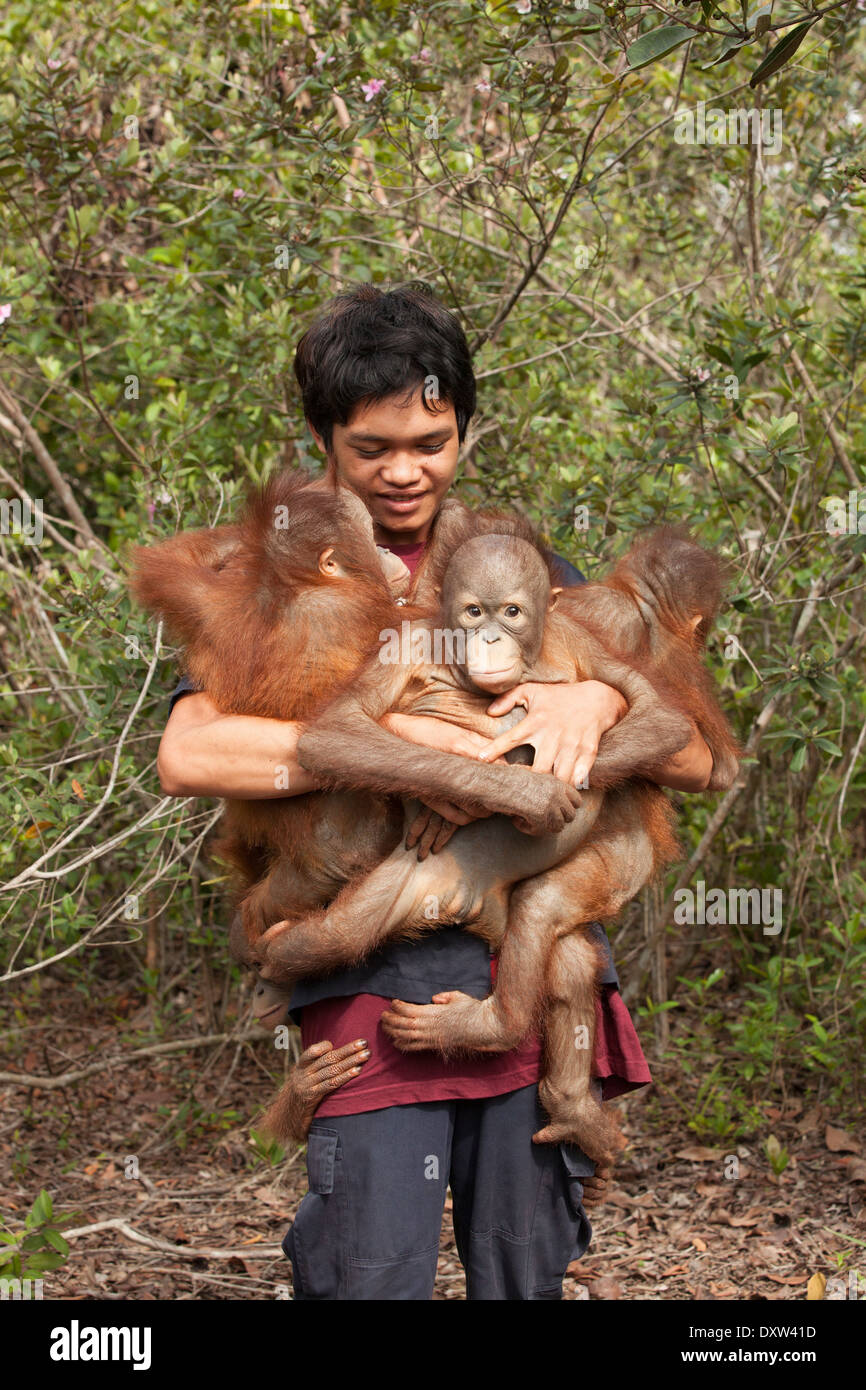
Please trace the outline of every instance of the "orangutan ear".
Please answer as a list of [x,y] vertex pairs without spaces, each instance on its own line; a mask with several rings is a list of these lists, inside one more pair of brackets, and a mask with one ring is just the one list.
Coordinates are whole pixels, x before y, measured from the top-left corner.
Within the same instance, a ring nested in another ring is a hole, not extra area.
[[335,547],[329,546],[321,551],[318,557],[318,569],[321,574],[331,577],[345,577],[345,571],[335,556]]
[[548,611],[552,611],[556,607],[559,595],[563,591],[562,586],[551,588],[548,603]]

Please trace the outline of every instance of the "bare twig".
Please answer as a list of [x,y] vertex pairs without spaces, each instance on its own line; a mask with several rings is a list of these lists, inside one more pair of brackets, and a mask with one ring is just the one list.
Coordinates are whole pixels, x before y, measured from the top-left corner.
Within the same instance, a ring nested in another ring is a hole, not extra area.
[[[104,556],[111,560],[111,568],[114,569],[114,560],[107,548],[95,534],[75,498],[71,488],[54,459],[4,383],[0,382],[0,405],[20,432],[75,525],[78,532],[87,547],[94,547],[98,553],[100,563],[104,564]],[[0,415],[0,426],[4,419]]]

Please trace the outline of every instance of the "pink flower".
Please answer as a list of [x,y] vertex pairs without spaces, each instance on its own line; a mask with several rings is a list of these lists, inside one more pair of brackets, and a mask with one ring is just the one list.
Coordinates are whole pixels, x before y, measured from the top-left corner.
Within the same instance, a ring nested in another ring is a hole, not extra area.
[[424,46],[419,52],[418,57],[420,61],[427,62],[431,61],[432,57],[432,53],[430,49]]
[[532,9],[532,5],[531,0],[517,0],[516,7],[517,12],[521,14],[529,14]]
[[49,69],[56,70],[62,67],[63,64],[61,59],[49,58],[47,61],[47,65]]
[[236,187],[233,191],[232,196],[234,200],[240,200],[245,196],[245,192],[242,188]]
[[3,323],[11,317],[12,308],[11,303],[0,304],[0,323]]
[[368,103],[384,89],[385,85],[384,81],[380,79],[372,79],[362,85],[361,89],[365,95],[365,101]]
[[149,502],[146,508],[150,522],[153,522],[154,518],[155,510],[155,502]]
[[482,80],[475,84],[475,90],[484,95],[489,94],[491,90],[491,86],[490,82],[486,80]]
[[710,371],[705,368],[699,368],[694,371],[694,375],[697,380],[703,382],[709,379],[710,375]]

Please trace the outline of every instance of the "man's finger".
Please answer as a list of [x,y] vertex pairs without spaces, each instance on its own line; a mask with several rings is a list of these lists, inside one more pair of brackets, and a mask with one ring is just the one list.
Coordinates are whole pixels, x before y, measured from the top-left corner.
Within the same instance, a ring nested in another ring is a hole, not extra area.
[[479,755],[479,761],[489,763],[522,744],[530,743],[534,744],[531,729],[527,729],[527,721],[523,720],[511,729],[500,735],[492,741],[486,750]]
[[557,743],[555,737],[544,731],[535,736],[532,742],[534,753],[532,768],[534,772],[552,773],[557,752]]
[[528,695],[524,685],[518,685],[508,692],[496,698],[487,708],[487,713],[492,716],[497,717],[508,713],[518,704],[528,705]]
[[559,780],[571,785],[575,785],[575,773],[578,759],[575,750],[560,750],[555,757],[551,771]]

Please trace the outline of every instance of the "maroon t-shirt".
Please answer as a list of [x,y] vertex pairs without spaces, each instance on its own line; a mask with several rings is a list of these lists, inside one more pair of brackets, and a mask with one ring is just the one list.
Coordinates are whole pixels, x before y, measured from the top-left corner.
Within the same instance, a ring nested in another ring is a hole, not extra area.
[[[373,993],[330,998],[304,1005],[301,1017],[301,1039],[303,1049],[327,1038],[336,1049],[357,1039],[366,1039],[371,1055],[358,1074],[318,1106],[316,1118],[366,1112],[394,1105],[449,1099],[474,1099],[502,1094],[539,1081],[544,1068],[540,1037],[532,1035],[512,1051],[446,1061],[434,1053],[401,1053],[382,1030],[379,1020],[390,1004],[390,999]],[[631,1019],[615,985],[604,985],[596,1002],[596,1034],[592,1073],[601,1080],[604,1100],[649,1083],[652,1078]],[[426,548],[423,543],[390,546],[413,575]],[[495,982],[496,960],[491,960],[491,989]]]

